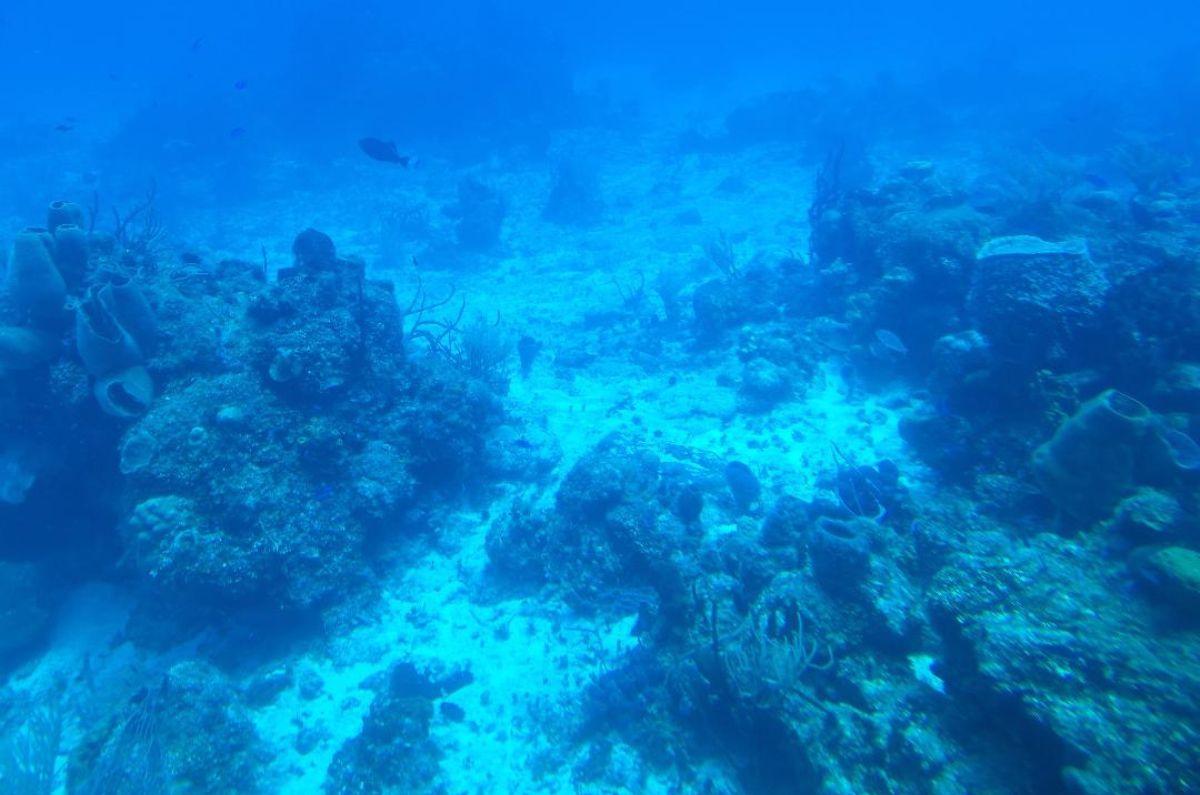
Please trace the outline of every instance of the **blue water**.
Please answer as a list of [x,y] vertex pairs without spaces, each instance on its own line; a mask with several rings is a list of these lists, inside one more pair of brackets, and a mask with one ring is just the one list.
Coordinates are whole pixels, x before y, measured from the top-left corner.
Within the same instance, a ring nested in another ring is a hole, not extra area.
[[1200,12],[1190,3],[693,3],[250,4],[12,3],[0,9],[0,793],[821,793],[1200,793]]

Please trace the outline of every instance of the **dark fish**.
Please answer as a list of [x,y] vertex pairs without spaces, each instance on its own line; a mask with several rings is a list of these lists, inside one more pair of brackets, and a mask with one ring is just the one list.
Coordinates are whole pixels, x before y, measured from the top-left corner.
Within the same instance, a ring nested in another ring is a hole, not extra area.
[[196,37],[192,42],[190,46],[190,51],[195,52],[199,50],[201,46],[203,41],[203,37]]
[[359,140],[359,146],[368,157],[378,161],[395,163],[407,168],[411,160],[409,156],[400,155],[394,142],[387,142],[377,138],[367,137]]
[[1107,189],[1110,184],[1108,180],[1101,175],[1093,173],[1087,173],[1083,175],[1084,181],[1094,188],[1102,190]]
[[229,135],[230,137],[235,139],[243,137],[246,133],[246,129],[242,127],[235,127],[230,130]]
[[71,131],[75,129],[74,125],[69,123],[60,123],[54,127],[54,130],[58,132],[67,132]]
[[234,89],[239,91],[244,90],[248,87],[248,81],[244,79],[238,79],[233,85]]

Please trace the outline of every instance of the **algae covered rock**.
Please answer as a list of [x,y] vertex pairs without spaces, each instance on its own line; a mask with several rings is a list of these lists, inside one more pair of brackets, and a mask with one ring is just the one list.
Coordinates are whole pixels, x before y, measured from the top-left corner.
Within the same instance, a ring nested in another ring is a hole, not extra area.
[[266,573],[256,569],[239,544],[208,521],[192,500],[174,495],[148,499],[138,504],[127,522],[126,543],[130,551],[131,561],[140,574],[176,599],[205,598],[237,598],[253,591]]
[[263,793],[258,774],[270,758],[234,685],[216,668],[206,662],[188,661],[175,664],[163,676],[150,679],[113,718],[92,726],[71,754],[69,792],[103,792],[112,795],[141,795],[152,792],[227,793]]
[[380,440],[372,440],[350,463],[351,474],[354,479],[354,489],[361,504],[360,510],[367,516],[376,521],[395,516],[398,510],[411,504],[415,483],[409,471],[409,460],[397,447]]
[[443,692],[439,685],[421,676],[410,663],[400,663],[392,671],[387,688],[375,698],[358,735],[344,743],[331,762],[323,790],[328,795],[368,795],[400,792],[416,794],[441,792],[439,763],[441,754],[429,735],[433,714],[432,698]]
[[[416,519],[410,510],[429,492],[441,493],[485,481],[484,438],[504,409],[488,389],[449,364],[432,358],[418,363],[404,359],[401,314],[389,284],[366,279],[362,264],[338,257],[329,237],[310,229],[295,238],[295,261],[271,286],[253,282],[242,267],[212,284],[213,295],[197,294],[161,313],[164,350],[153,362],[162,394],[136,419],[117,445],[127,504],[137,506],[124,524],[125,561],[163,609],[189,614],[256,602],[286,609],[322,609],[343,599],[348,588],[371,587],[368,538],[393,537]],[[218,333],[219,354],[200,350],[202,360],[177,358],[177,341],[204,336],[211,341],[213,314],[226,318]],[[99,311],[116,305],[116,289],[95,296]],[[120,315],[103,310],[100,320]]]
[[294,266],[280,270],[277,284],[251,301],[248,315],[253,322],[254,357],[265,382],[281,396],[299,401],[334,401],[354,390],[368,387],[364,382],[371,377],[381,379],[369,387],[384,390],[398,376],[403,358],[403,330],[390,284],[367,279],[362,263],[339,258],[329,236],[309,228],[296,237],[293,248],[296,257]]
[[1179,501],[1172,495],[1157,489],[1142,487],[1119,503],[1109,524],[1110,529],[1126,540],[1141,544],[1159,543],[1178,534],[1183,528],[1186,521],[1186,515]]
[[[929,613],[944,645],[938,672],[946,682],[946,691],[975,723],[978,739],[988,742],[992,752],[1013,761],[1005,791],[1069,792],[1090,795],[1123,792],[1192,792],[1200,786],[1194,759],[1200,735],[1197,723],[1180,717],[1195,714],[1200,686],[1200,666],[1195,665],[1195,630],[1161,632],[1161,615],[1120,587],[1124,565],[1080,548],[1077,541],[1043,533],[1026,544],[1000,543],[984,544],[978,533],[937,574],[929,591]],[[1159,563],[1196,560],[1174,553],[1159,559]],[[1024,775],[1038,780],[1038,786],[1017,786]]]
[[743,367],[740,392],[744,399],[743,404],[748,410],[766,411],[775,405],[787,400],[793,393],[793,378],[787,369],[763,358],[756,358],[747,362]]
[[692,300],[694,317],[693,331],[699,344],[706,347],[717,343],[725,334],[733,332],[749,323],[766,322],[773,318],[775,311],[772,299],[778,285],[776,274],[762,267],[748,267],[736,280],[724,277],[711,279],[700,284],[694,291]]
[[[533,510],[516,505],[506,519],[496,523],[486,540],[486,549],[494,571],[517,580],[562,582],[569,590],[568,598],[585,610],[613,609],[612,593],[617,591],[634,595],[653,588],[662,605],[672,604],[686,592],[684,571],[691,565],[684,550],[694,552],[697,540],[671,510],[674,499],[686,485],[687,478],[671,476],[676,473],[633,435],[614,433],[577,461],[563,480],[556,495],[554,509]],[[716,487],[718,473],[712,471],[710,484]]]
[[1171,546],[1154,550],[1140,556],[1136,563],[1137,571],[1159,595],[1172,602],[1193,618],[1200,618],[1200,552],[1180,546]]

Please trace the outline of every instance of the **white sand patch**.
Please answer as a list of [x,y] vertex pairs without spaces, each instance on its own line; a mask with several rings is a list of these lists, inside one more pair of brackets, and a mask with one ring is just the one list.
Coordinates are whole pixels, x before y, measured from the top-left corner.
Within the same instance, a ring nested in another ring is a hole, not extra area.
[[[324,682],[320,697],[304,703],[295,687],[258,713],[256,725],[276,755],[271,769],[280,793],[317,792],[330,761],[342,743],[356,735],[375,695],[365,683],[382,684],[377,675],[406,660],[437,679],[455,670],[470,670],[474,681],[446,698],[465,710],[466,720],[455,723],[436,711],[431,735],[443,753],[442,772],[450,792],[570,792],[569,770],[546,763],[566,752],[554,744],[569,725],[573,707],[589,681],[615,663],[632,644],[632,616],[607,628],[578,620],[561,604],[534,597],[477,605],[468,598],[467,580],[480,575],[486,526],[471,516],[463,516],[453,531],[454,554],[430,553],[400,575],[369,624],[332,643],[328,656],[298,661],[296,668],[312,668]],[[295,751],[295,738],[301,725],[323,736],[317,747],[305,756]]]

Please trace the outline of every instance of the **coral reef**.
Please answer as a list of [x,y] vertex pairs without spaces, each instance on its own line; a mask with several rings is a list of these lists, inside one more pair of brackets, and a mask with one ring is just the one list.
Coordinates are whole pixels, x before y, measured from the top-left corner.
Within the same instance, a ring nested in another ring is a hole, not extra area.
[[[89,423],[86,405],[62,404],[44,370],[63,367],[68,378],[93,377],[95,399],[104,412],[125,421],[125,426],[90,431],[78,453],[112,462],[109,477],[128,507],[119,540],[121,562],[167,605],[210,611],[224,605],[262,599],[286,611],[322,606],[349,581],[364,581],[366,541],[395,529],[423,491],[444,493],[472,482],[485,466],[485,431],[498,423],[499,410],[485,385],[467,382],[456,370],[432,360],[417,364],[405,360],[405,335],[391,285],[367,279],[360,264],[339,258],[329,237],[310,229],[295,238],[295,262],[268,285],[251,265],[224,262],[216,274],[146,267],[130,278],[101,254],[94,253],[85,286],[76,301],[73,361],[44,349],[35,329],[14,325],[5,332],[8,365],[26,399]],[[29,491],[59,486],[52,473],[39,473],[37,450],[9,451],[4,469],[6,502],[22,503]],[[19,279],[10,291],[19,306],[62,304],[63,292],[55,287],[52,303]],[[46,252],[42,238],[26,233],[23,245]],[[42,257],[32,264],[53,271],[51,259]]]
[[[14,230],[0,298],[0,744],[0,790],[17,792],[644,793],[1179,793],[1200,791],[1195,754],[1200,733],[1200,194],[1193,136],[1151,137],[1159,117],[1110,106],[1059,108],[1055,87],[1004,95],[1010,68],[996,63],[990,92],[941,104],[958,75],[910,93],[883,76],[869,87],[775,88],[758,99],[696,91],[695,102],[641,109],[600,75],[531,79],[559,98],[517,100],[493,81],[467,92],[466,128],[497,107],[553,108],[578,89],[580,124],[565,131],[549,116],[509,151],[456,126],[454,110],[435,102],[443,135],[415,136],[405,169],[336,154],[316,169],[260,125],[274,100],[227,105],[256,112],[217,144],[179,142],[162,216],[153,190],[124,210],[99,213],[116,169],[48,181],[11,166],[32,187],[95,185],[93,204],[51,203],[42,226]],[[429,76],[467,81],[470,62],[501,70],[552,66],[552,53],[517,53],[527,35],[491,38],[504,14],[489,6],[476,20],[489,49],[417,46],[432,8],[401,32],[350,27],[370,56],[343,62],[348,70],[407,68],[404,93],[419,96]],[[314,139],[342,125],[346,102],[315,106],[306,96],[300,128]],[[363,101],[362,134],[394,133],[395,107]],[[334,63],[331,40],[305,33],[315,61]],[[46,172],[87,153],[64,146]],[[1172,81],[1171,105],[1196,98]],[[1066,131],[1090,123],[1093,140]]]

